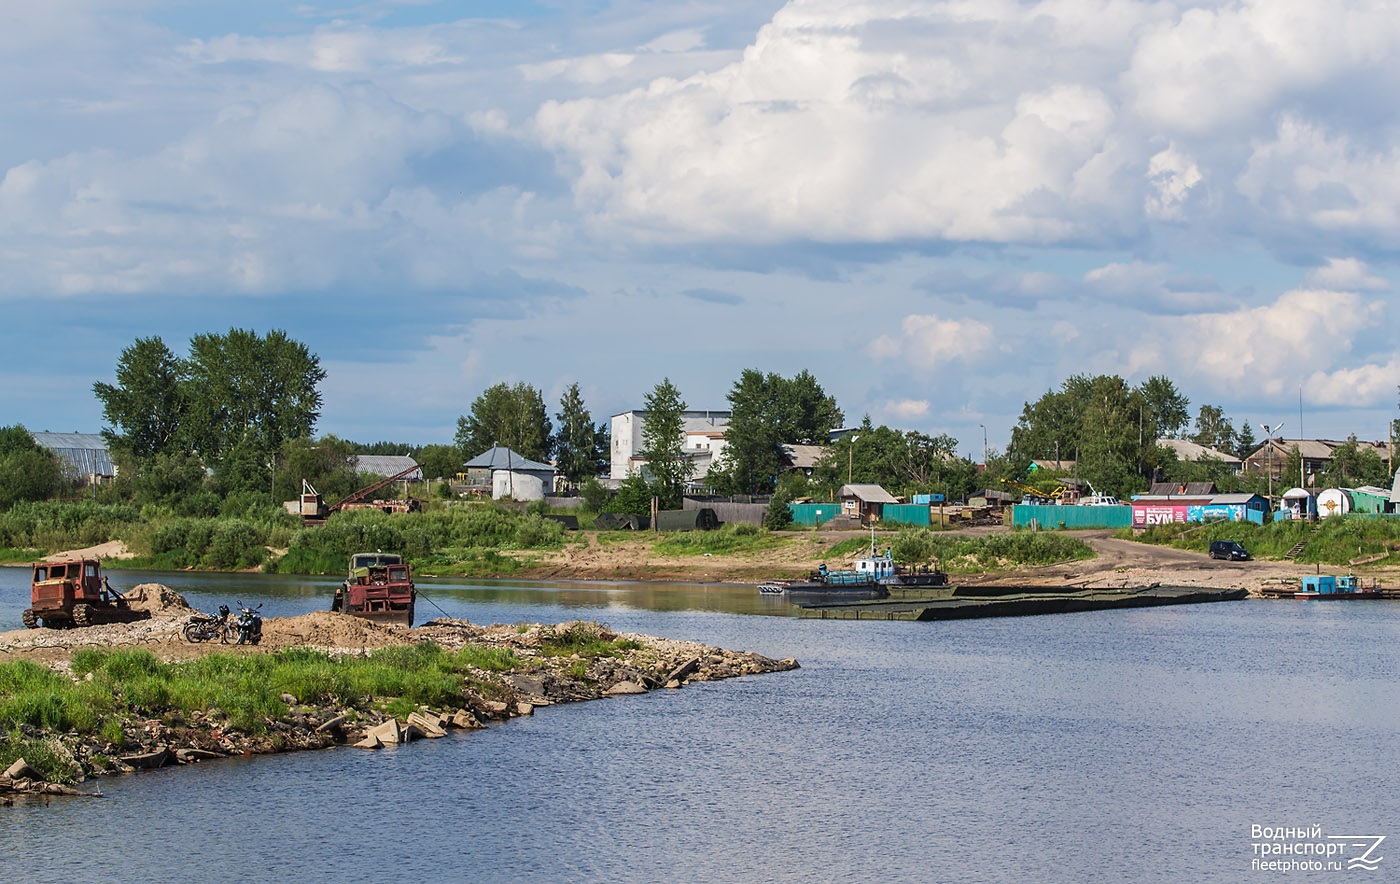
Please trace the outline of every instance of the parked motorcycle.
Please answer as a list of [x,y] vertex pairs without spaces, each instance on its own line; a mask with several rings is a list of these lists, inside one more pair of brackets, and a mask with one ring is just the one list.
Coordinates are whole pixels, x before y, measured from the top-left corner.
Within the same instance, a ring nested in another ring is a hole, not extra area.
[[206,614],[198,611],[190,617],[183,629],[184,638],[189,642],[198,643],[218,638],[221,643],[227,643],[232,637],[232,628],[229,621],[230,611],[228,605],[221,605],[217,615]]
[[237,644],[249,644],[256,645],[260,642],[262,635],[262,616],[259,611],[261,603],[255,608],[250,608],[242,605],[240,600],[240,612],[234,624]]

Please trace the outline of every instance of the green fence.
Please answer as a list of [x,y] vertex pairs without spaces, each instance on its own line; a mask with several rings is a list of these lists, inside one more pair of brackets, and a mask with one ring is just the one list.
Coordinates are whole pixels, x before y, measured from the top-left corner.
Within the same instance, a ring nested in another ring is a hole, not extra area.
[[881,520],[882,524],[901,525],[926,526],[930,525],[930,509],[929,505],[905,504],[886,504],[882,506]]
[[797,525],[807,527],[817,526],[824,523],[841,514],[842,510],[842,504],[838,502],[821,504],[790,504],[789,506],[793,514],[793,522]]
[[1017,528],[1029,528],[1033,526],[1042,530],[1132,527],[1132,507],[1127,505],[1111,506],[1054,506],[1014,505],[1012,509],[1012,525]]

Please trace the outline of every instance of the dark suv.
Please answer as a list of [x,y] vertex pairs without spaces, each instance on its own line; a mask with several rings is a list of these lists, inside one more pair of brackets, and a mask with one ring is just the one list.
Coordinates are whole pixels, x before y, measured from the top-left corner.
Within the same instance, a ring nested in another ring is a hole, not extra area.
[[1246,561],[1251,559],[1250,554],[1242,545],[1235,541],[1211,541],[1208,555],[1213,559],[1220,559],[1232,561]]

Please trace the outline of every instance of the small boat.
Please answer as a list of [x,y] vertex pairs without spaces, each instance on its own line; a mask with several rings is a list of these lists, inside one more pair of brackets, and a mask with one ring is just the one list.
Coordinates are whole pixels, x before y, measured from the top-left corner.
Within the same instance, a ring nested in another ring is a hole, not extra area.
[[1359,579],[1353,575],[1339,576],[1319,576],[1306,576],[1301,578],[1301,589],[1292,594],[1292,598],[1307,600],[1358,600],[1387,598],[1388,594],[1375,584],[1369,589],[1362,586]]
[[351,556],[346,581],[336,589],[330,610],[385,624],[411,626],[413,622],[416,591],[411,578],[411,570],[401,555],[377,551],[372,553],[357,553]]
[[806,600],[813,597],[848,599],[875,599],[888,597],[890,588],[942,586],[948,583],[948,574],[936,568],[908,569],[894,562],[889,548],[882,554],[877,551],[872,530],[872,544],[868,554],[855,560],[851,570],[830,570],[824,563],[805,580],[777,580],[764,582],[757,586],[761,594],[784,594]]

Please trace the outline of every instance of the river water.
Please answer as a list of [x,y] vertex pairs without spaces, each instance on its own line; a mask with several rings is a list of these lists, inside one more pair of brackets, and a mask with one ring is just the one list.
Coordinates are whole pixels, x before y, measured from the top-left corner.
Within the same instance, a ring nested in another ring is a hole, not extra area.
[[[493,583],[424,581],[419,620],[444,612],[480,623],[594,619],[620,629],[799,659],[799,670],[549,709],[480,731],[373,753],[344,749],[217,762],[97,781],[107,797],[0,808],[0,880],[48,882],[403,880],[593,882],[713,881],[1075,882],[1399,879],[1400,815],[1400,603],[1255,601],[1050,616],[930,623],[801,620],[750,587]],[[332,581],[249,575],[113,574],[114,587],[152,580],[169,584],[205,610],[240,599],[278,617],[326,607]],[[1298,839],[1252,828],[1314,828],[1305,841],[1338,851],[1315,871],[1255,871],[1255,860],[1277,861]],[[27,571],[0,568],[0,630],[16,628],[27,597]],[[1341,861],[1365,852],[1339,836],[1388,835],[1377,871],[1345,870]]]

